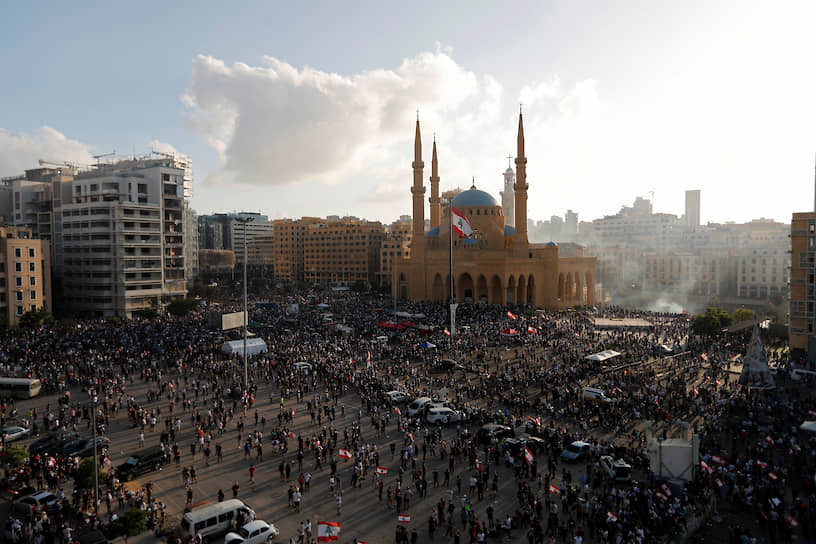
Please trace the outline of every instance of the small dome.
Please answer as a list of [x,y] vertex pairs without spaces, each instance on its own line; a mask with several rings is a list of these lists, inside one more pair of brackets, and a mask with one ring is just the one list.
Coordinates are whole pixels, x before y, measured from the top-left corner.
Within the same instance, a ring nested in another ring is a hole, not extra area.
[[489,193],[473,188],[470,189],[459,194],[452,200],[452,206],[461,208],[464,207],[494,207],[498,206],[497,202]]
[[431,229],[425,233],[426,238],[427,237],[438,237],[440,233],[440,228],[441,227],[437,226]]
[[544,245],[548,246],[557,247],[557,245],[556,243],[551,241]]
[[507,174],[513,174],[514,172],[512,168],[510,167],[509,166],[505,172]]
[[464,245],[473,245],[478,244],[478,241],[474,239],[470,238],[468,238],[462,241],[463,246]]
[[504,230],[504,235],[507,236],[511,236],[515,235],[516,231],[515,227],[510,225],[505,225]]

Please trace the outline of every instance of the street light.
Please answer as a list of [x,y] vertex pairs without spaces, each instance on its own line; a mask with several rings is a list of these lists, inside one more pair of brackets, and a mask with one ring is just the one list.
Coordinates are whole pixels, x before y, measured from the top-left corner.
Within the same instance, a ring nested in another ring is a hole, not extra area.
[[[98,518],[98,507],[99,503],[98,494],[98,468],[97,445],[97,432],[96,415],[98,398],[95,390],[94,389],[92,399],[92,415],[93,437],[93,451],[94,479],[94,511]],[[93,385],[96,387],[97,383]]]
[[254,218],[250,216],[237,219],[243,224],[243,253],[244,259],[243,268],[244,306],[243,339],[244,378],[245,389],[248,395],[249,388],[248,383],[248,364],[247,341],[248,311],[247,269],[248,265],[247,238],[247,231],[248,223],[252,222]]

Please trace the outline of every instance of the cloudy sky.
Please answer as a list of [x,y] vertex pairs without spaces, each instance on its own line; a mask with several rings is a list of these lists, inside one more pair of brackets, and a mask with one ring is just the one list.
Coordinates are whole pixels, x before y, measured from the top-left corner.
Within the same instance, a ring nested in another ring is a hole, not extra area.
[[702,189],[702,222],[743,221],[764,216],[788,222],[792,212],[812,210],[816,143],[815,3],[766,1],[606,2],[541,0],[525,2],[241,2],[236,5],[198,1],[116,3],[102,7],[96,2],[25,2],[4,13],[0,25],[4,41],[0,56],[5,78],[0,90],[0,177],[37,166],[37,159],[92,163],[94,153],[141,154],[154,149],[174,149],[192,156],[195,168],[194,206],[200,213],[251,210],[277,217],[346,214],[387,221],[411,212],[410,191],[415,111],[421,117],[427,180],[433,134],[437,135],[442,189],[475,185],[498,196],[508,155],[514,155],[519,104],[523,104],[527,145],[530,219],[546,219],[572,208],[583,221],[617,212],[620,207],[654,191],[655,210],[682,214],[684,189]]

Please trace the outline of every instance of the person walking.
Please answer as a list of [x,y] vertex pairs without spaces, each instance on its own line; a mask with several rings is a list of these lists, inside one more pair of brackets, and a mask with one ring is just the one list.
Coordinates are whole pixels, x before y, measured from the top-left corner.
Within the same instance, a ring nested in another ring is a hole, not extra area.
[[251,464],[249,468],[250,482],[253,483],[254,483],[254,478],[256,469],[254,465],[255,464]]
[[336,512],[338,516],[341,515],[342,501],[342,491],[338,491],[335,498],[336,502]]

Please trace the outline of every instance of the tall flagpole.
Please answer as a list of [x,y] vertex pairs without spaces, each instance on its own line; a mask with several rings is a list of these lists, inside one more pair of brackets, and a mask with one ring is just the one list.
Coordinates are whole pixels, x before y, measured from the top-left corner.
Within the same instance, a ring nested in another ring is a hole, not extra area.
[[450,288],[450,305],[449,310],[450,314],[450,347],[451,355],[453,355],[453,351],[455,330],[455,318],[456,300],[454,287],[453,262],[453,239],[452,235],[453,231],[452,224],[452,217],[453,213],[452,198],[449,201],[449,266]]

